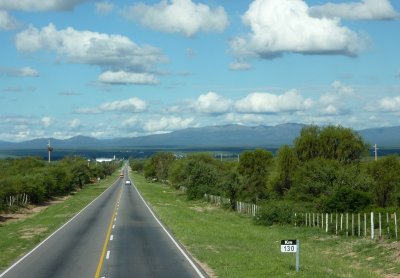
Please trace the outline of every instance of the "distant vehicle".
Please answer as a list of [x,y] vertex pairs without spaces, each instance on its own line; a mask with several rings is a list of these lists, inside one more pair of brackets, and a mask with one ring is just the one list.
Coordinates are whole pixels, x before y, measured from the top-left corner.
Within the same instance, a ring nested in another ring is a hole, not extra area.
[[122,178],[124,177],[124,174],[122,172],[119,177]]
[[125,183],[125,185],[131,185],[131,181],[130,180],[126,180]]

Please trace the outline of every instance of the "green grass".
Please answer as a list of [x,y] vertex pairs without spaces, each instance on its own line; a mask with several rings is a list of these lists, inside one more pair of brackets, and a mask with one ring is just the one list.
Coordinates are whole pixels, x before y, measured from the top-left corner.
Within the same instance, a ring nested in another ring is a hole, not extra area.
[[71,218],[99,195],[115,181],[119,174],[119,170],[115,174],[101,181],[100,183],[86,186],[81,190],[70,197],[65,202],[51,205],[42,211],[27,218],[7,223],[0,224],[0,270],[5,268],[18,258],[26,253]]
[[[142,176],[134,174],[135,184],[160,218],[169,228],[177,239],[200,261],[210,267],[218,277],[282,277],[286,276],[309,277],[360,277],[364,278],[373,277],[393,277],[400,274],[400,266],[399,262],[400,246],[397,242],[372,242],[368,239],[352,239],[328,235],[320,230],[309,228],[299,228],[288,226],[276,226],[268,227],[255,225],[251,218],[212,206],[202,201],[187,201],[186,196],[164,185],[146,182]],[[301,270],[297,275],[295,269],[295,255],[290,253],[280,253],[280,243],[281,239],[300,239],[301,262]]]

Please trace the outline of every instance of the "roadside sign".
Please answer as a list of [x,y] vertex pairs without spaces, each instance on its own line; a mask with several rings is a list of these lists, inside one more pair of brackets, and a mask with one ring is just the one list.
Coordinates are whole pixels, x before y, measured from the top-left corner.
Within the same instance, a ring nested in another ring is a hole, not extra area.
[[300,268],[300,240],[281,240],[281,252],[284,253],[296,253],[296,272],[298,272]]
[[281,240],[281,252],[286,253],[293,253],[297,252],[297,240]]

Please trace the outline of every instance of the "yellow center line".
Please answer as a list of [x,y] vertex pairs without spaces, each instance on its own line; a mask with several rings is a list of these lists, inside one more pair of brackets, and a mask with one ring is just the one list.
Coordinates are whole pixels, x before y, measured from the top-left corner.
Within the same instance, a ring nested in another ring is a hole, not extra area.
[[120,200],[122,192],[123,187],[121,185],[121,189],[120,189],[118,198],[115,204],[113,214],[111,218],[107,234],[105,238],[105,239],[101,255],[94,278],[99,278],[99,277],[102,267],[104,259],[108,244],[112,228],[114,221],[117,208],[117,205]]

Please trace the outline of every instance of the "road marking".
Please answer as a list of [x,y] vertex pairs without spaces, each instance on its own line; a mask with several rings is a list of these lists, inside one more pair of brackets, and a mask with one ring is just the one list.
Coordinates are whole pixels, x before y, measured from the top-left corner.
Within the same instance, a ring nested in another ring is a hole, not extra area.
[[113,230],[115,227],[115,225],[113,225],[112,228]]
[[115,217],[114,220],[115,221],[118,219]]
[[107,251],[106,258],[107,261],[110,257],[110,251]]
[[168,236],[177,248],[189,263],[199,276],[201,278],[205,278],[205,277],[196,265],[191,259],[177,242],[168,231],[160,221],[146,202],[136,187],[137,186],[133,186],[141,199],[154,218]]
[[[113,226],[113,221],[111,221],[115,218],[116,208],[116,203],[114,207],[113,215],[112,215],[107,233],[104,243],[102,251],[97,268],[96,272],[94,276],[95,278],[99,278],[100,273],[102,268],[103,263],[106,252],[106,248],[107,248],[111,232],[112,228],[116,225]],[[116,199],[119,201],[121,197],[123,187],[121,187],[118,198]]]
[[113,235],[110,236],[110,241],[114,240],[113,239]]
[[2,273],[0,274],[0,278],[2,277],[11,270],[17,265],[30,255],[41,246],[46,242],[58,232],[70,223],[75,219],[82,213],[91,205],[111,188],[120,180],[118,179],[110,186],[97,197],[93,200],[86,206],[68,221],[45,239],[29,252],[24,256],[12,265]]

